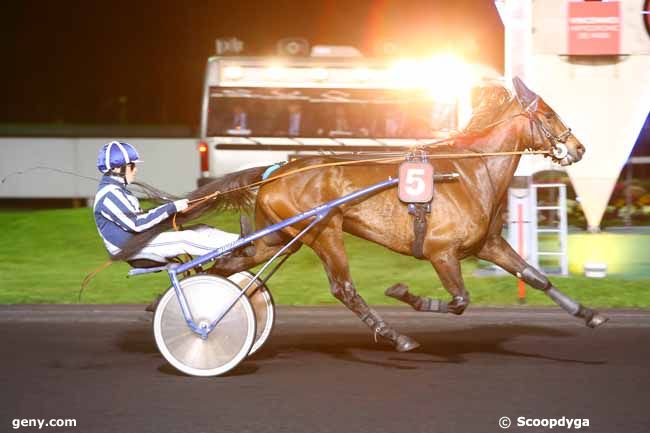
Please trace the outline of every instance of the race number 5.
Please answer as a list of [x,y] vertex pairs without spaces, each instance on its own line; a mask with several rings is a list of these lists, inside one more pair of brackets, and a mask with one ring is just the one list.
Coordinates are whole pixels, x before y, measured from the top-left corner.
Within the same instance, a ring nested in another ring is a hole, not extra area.
[[400,165],[399,172],[399,179],[398,196],[401,201],[408,203],[423,203],[430,202],[433,197],[433,168],[429,163],[423,162],[405,162]]
[[423,178],[425,174],[425,170],[420,168],[412,168],[406,171],[405,188],[406,193],[410,196],[418,196],[423,193],[425,188],[425,184]]

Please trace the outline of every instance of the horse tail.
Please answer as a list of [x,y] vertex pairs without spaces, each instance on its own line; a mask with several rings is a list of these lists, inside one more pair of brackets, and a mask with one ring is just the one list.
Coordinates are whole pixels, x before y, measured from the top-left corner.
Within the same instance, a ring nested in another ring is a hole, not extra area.
[[[198,200],[218,192],[222,192],[194,206],[186,212],[177,214],[176,224],[186,224],[200,217],[209,212],[229,210],[247,211],[253,206],[256,193],[246,186],[260,180],[269,166],[251,168],[244,170],[227,174],[208,183],[187,194],[184,198],[191,200]],[[172,227],[172,221],[171,218],[146,231],[135,235],[125,244],[119,254],[112,256],[112,260],[126,260],[142,249],[156,236]]]
[[194,219],[201,215],[207,211],[236,210],[249,210],[254,203],[255,193],[251,188],[246,188],[246,186],[261,180],[263,173],[267,170],[268,166],[255,167],[240,171],[227,174],[208,183],[191,192],[185,197],[191,201],[198,200],[218,192],[222,193],[215,196],[194,207],[191,211],[179,216],[181,222]]

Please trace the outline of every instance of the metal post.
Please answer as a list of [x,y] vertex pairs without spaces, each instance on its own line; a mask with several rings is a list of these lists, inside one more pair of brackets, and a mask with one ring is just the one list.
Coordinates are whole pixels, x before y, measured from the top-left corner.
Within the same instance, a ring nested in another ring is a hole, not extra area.
[[628,161],[627,166],[625,186],[626,213],[624,217],[625,225],[628,227],[632,225],[631,217],[632,211],[632,196],[631,192],[632,178],[632,169],[633,165]]
[[538,214],[537,189],[531,185],[530,188],[530,198],[529,207],[530,205],[529,218],[530,222],[529,229],[530,251],[528,261],[531,265],[537,269],[540,269],[539,256],[538,222]]
[[559,226],[560,232],[560,251],[564,253],[560,256],[561,272],[562,275],[568,275],[568,226],[567,217],[566,194],[566,185],[562,184],[559,188],[558,192],[560,196],[559,199],[559,208],[558,210],[560,222]]
[[[517,215],[518,237],[518,253],[521,257],[525,257],[524,248],[524,235],[523,204],[519,203],[517,206]],[[525,301],[526,292],[524,280],[520,279],[518,281],[518,300],[520,304],[524,304],[526,300]]]

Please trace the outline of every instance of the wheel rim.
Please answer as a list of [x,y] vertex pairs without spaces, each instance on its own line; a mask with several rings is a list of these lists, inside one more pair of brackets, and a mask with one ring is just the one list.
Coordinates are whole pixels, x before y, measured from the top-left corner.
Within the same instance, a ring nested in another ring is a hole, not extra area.
[[[213,376],[225,373],[238,365],[249,353],[255,338],[255,316],[247,297],[241,297],[205,340],[191,330],[185,321],[173,286],[164,295],[154,317],[154,334],[159,350],[171,365],[186,374],[198,376]],[[195,323],[209,325],[231,302],[240,292],[240,288],[224,278],[215,276],[199,275],[182,280],[180,284],[193,316]]]
[[[275,308],[273,299],[271,293],[265,285],[260,286],[260,282],[255,282],[247,291],[247,295],[255,313],[256,321],[256,332],[255,341],[249,355],[251,355],[258,351],[266,342],[270,336],[273,328],[275,317]],[[254,275],[246,270],[232,275],[227,278],[243,289],[250,281],[254,279]]]

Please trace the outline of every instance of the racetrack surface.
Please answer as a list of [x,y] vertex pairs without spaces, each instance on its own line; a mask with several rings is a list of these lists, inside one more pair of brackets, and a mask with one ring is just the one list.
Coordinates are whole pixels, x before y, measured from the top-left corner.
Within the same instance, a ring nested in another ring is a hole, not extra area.
[[[462,317],[416,313],[404,308],[378,308],[390,323],[423,344],[417,351],[401,354],[382,344],[376,344],[367,328],[343,307],[279,307],[274,335],[262,350],[225,377],[195,378],[179,374],[159,355],[151,334],[150,315],[139,306],[0,306],[0,337],[2,341],[0,431],[39,431],[26,428],[12,430],[13,418],[76,418],[77,428],[42,428],[52,432],[256,432],[416,433],[421,432],[463,433],[474,432],[563,432],[567,427],[516,427],[517,417],[589,419],[589,425],[579,431],[610,433],[650,432],[650,311],[630,310],[609,311],[611,322],[593,331],[557,309],[505,308],[470,308]],[[514,424],[505,431],[498,426],[498,419],[508,415]]]

